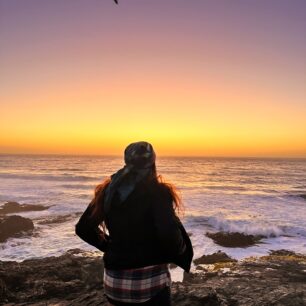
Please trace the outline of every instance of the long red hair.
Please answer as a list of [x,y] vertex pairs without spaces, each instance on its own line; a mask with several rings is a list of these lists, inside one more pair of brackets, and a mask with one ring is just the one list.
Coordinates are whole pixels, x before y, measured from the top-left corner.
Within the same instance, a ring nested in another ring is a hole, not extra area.
[[[167,189],[170,193],[172,198],[173,207],[177,215],[183,215],[184,211],[184,208],[180,193],[178,189],[172,183],[165,181],[162,175],[157,175],[156,166],[155,163],[152,167],[153,173],[153,179],[148,183],[161,185]],[[105,191],[107,187],[112,180],[108,177],[100,184],[96,186],[94,193],[94,198],[90,204],[93,205],[93,208],[91,216],[94,219],[103,219],[103,203]],[[106,226],[102,220],[101,224],[104,230]]]

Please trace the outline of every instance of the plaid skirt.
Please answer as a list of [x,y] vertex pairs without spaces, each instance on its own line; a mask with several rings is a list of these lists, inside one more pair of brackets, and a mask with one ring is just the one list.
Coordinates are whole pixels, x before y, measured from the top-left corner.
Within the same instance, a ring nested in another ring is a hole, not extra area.
[[164,288],[171,285],[171,276],[168,268],[168,264],[162,264],[133,269],[116,270],[104,269],[104,291],[107,296],[116,301],[130,303],[142,303],[148,301]]

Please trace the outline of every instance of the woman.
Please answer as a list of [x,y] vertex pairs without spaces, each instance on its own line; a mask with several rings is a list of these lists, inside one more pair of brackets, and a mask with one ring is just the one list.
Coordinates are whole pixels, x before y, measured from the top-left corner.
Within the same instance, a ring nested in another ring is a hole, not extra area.
[[[96,187],[95,196],[76,225],[75,232],[80,238],[104,252],[104,290],[110,305],[160,305],[164,306],[171,305],[170,290],[171,281],[168,264],[172,262],[189,272],[193,254],[191,242],[185,230],[176,213],[181,207],[181,201],[174,188],[171,184],[163,182],[161,176],[157,175],[155,162],[156,156],[151,144],[142,141],[129,144],[124,152],[125,166],[112,175],[101,184]],[[106,227],[109,233],[106,233]]]

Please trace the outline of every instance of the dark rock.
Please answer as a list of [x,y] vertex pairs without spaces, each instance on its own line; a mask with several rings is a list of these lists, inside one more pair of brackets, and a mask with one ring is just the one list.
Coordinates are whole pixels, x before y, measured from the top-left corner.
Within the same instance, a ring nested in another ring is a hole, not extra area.
[[[186,274],[183,283],[172,282],[172,304],[176,306],[198,306],[202,305],[219,306],[226,306],[285,305],[291,306],[306,305],[306,256],[293,254],[289,256],[283,255],[276,255],[272,263],[269,259],[271,255],[259,258],[251,258],[245,261],[232,263],[233,273],[203,272]],[[103,288],[103,262],[101,257],[85,256],[89,253],[78,249],[71,249],[61,256],[25,260],[19,263],[14,261],[0,262],[0,304],[11,305],[34,305],[38,306],[53,305],[80,305],[84,306],[107,305],[106,299]]]
[[58,299],[64,301],[82,297],[82,293],[93,290],[102,291],[103,273],[103,262],[101,257],[83,257],[81,253],[76,250],[73,255],[68,252],[61,256],[57,257],[50,257],[24,260],[20,263],[13,261],[0,262],[0,279],[3,283],[0,288],[2,287],[2,295],[0,295],[0,304],[6,300],[13,303],[46,301],[50,299]]
[[228,305],[226,304],[222,304],[222,300],[218,296],[217,292],[210,287],[203,286],[199,287],[194,286],[194,285],[178,283],[174,283],[172,286],[172,301],[173,305],[178,306],[200,306],[204,305],[211,306]]
[[16,202],[8,202],[1,206],[0,208],[0,214],[5,214],[22,212],[29,211],[40,211],[48,209],[50,206],[37,205],[29,204],[20,204]]
[[224,247],[248,247],[254,245],[260,241],[260,239],[264,238],[265,237],[261,236],[248,235],[236,232],[232,233],[226,232],[218,232],[216,233],[206,233],[206,236],[210,238],[217,244]]
[[199,275],[202,275],[204,280],[205,277],[205,279],[213,277],[218,275],[218,271],[207,271],[207,270],[203,268],[202,272],[199,273],[199,271],[201,271],[200,269],[196,269],[196,270],[198,273],[186,273],[184,270],[183,277],[183,283],[198,283],[199,277]]
[[34,221],[38,224],[45,225],[50,225],[54,224],[63,223],[71,220],[82,215],[82,212],[74,212],[76,213],[72,213],[64,215],[58,215],[50,217],[40,217],[32,219]]
[[60,215],[58,216],[54,216],[48,219],[45,219],[37,221],[38,224],[47,225],[52,224],[63,223],[71,219],[70,215]]
[[216,252],[218,253],[214,253],[209,255],[203,255],[203,256],[199,258],[194,260],[194,262],[196,265],[203,264],[211,264],[223,262],[234,262],[238,261],[230,257],[225,253],[220,251]]
[[301,194],[298,196],[306,200],[306,194]]
[[282,249],[280,250],[272,250],[268,253],[271,255],[280,256],[296,256],[296,253],[292,251]]
[[13,237],[19,236],[23,234],[29,234],[24,232],[26,232],[34,229],[34,227],[33,223],[31,219],[25,218],[17,215],[13,215],[11,216],[7,216],[0,218],[0,242],[5,242],[8,238]]
[[265,256],[258,258],[250,258],[240,262],[232,263],[229,273],[207,273],[201,271],[185,278],[183,286],[185,288],[189,287],[191,291],[199,291],[203,288],[211,288],[217,295],[220,305],[283,305],[287,305],[291,306],[296,305],[306,305],[306,255],[297,254],[290,252],[290,256],[286,255],[284,250],[281,251],[282,255],[269,256]]

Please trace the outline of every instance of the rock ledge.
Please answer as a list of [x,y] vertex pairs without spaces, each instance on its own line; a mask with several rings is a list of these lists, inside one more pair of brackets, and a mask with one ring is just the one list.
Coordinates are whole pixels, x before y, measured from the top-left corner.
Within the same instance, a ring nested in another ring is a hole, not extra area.
[[[219,305],[225,306],[244,305],[252,306],[259,305],[280,305],[293,306],[306,305],[306,255],[281,250],[272,252],[268,256],[250,258],[239,262],[217,262],[209,267],[214,266],[213,274],[209,269],[188,274],[182,283],[173,282],[172,287],[173,305],[180,306]],[[102,258],[99,252],[94,254],[77,249],[73,249],[58,257],[51,257],[26,260],[20,263],[14,261],[0,262],[0,304],[9,305],[61,305],[107,305],[105,296],[103,294],[102,274],[103,268]]]

